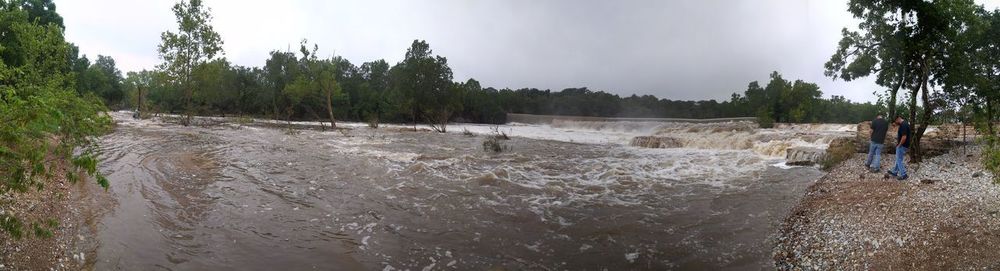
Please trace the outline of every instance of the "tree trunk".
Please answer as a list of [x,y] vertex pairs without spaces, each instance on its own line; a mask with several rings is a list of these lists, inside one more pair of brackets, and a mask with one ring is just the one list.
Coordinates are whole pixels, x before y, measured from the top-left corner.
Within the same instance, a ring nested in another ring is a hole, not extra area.
[[890,98],[888,106],[888,114],[885,119],[892,119],[896,117],[896,104],[897,94],[899,90],[905,82],[906,76],[905,71],[899,81],[894,87],[894,88],[890,90]]
[[272,118],[276,120],[280,119],[279,110],[277,104],[277,100],[279,96],[277,96],[281,93],[276,91],[273,95],[272,100]]
[[993,125],[993,112],[992,99],[987,98],[986,101],[986,114],[987,116],[986,121],[987,129],[990,135],[991,136],[995,135],[995,133]]
[[418,110],[416,106],[414,106],[412,110],[411,114],[413,125],[413,131],[417,131],[417,115]]
[[451,114],[450,110],[444,110],[443,109],[442,114],[440,121],[441,133],[446,133],[446,127],[448,123]]
[[142,86],[137,88],[138,92],[138,101],[137,108],[138,116],[141,120],[144,112],[142,107],[143,105],[143,90]]
[[[934,109],[934,105],[930,103],[928,98],[930,89],[928,85],[929,77],[929,69],[925,60],[922,67],[922,74],[920,78],[920,83],[921,101],[924,108],[919,122],[916,131],[911,133],[912,141],[910,142],[911,148],[910,153],[912,162],[920,162],[922,158],[921,139],[928,126]],[[911,112],[911,116],[915,116],[915,107]],[[915,98],[911,100],[915,101]]]
[[329,120],[331,124],[331,129],[336,129],[336,122],[333,114],[332,107],[332,91],[327,89],[326,94],[326,102]]
[[185,121],[183,121],[183,125],[188,127],[191,123],[192,119],[192,91],[190,87],[187,87],[185,91]]

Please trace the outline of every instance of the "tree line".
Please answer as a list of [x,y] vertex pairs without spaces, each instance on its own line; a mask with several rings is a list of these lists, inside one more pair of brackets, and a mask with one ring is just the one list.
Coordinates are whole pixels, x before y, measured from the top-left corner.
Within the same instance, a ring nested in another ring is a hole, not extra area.
[[297,52],[274,50],[262,67],[247,67],[233,64],[223,57],[221,36],[212,29],[210,10],[197,0],[186,0],[176,4],[173,9],[180,23],[176,32],[164,31],[159,51],[163,63],[155,70],[131,72],[122,77],[111,58],[101,56],[91,65],[80,64],[81,86],[101,97],[112,108],[142,108],[147,111],[210,115],[244,115],[289,120],[324,120],[335,128],[337,120],[362,121],[376,126],[381,122],[404,123],[424,123],[439,131],[445,131],[448,122],[505,123],[507,113],[611,117],[712,118],[757,116],[765,125],[775,122],[830,122],[849,123],[871,118],[879,105],[852,102],[840,96],[824,99],[818,85],[797,80],[791,83],[775,72],[766,86],[753,82],[743,94],[735,93],[729,101],[685,101],[662,99],[649,95],[625,97],[584,87],[556,91],[531,88],[516,89],[483,87],[475,78],[456,83],[446,57],[435,55],[426,41],[414,40],[401,61],[392,65],[384,60],[375,60],[357,65],[339,55],[320,59],[317,45],[302,41]]

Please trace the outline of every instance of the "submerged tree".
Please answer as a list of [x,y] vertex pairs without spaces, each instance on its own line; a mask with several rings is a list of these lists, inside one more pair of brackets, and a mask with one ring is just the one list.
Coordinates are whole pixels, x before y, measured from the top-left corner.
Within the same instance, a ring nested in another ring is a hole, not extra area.
[[161,34],[161,43],[158,48],[160,56],[164,62],[158,67],[169,75],[180,87],[184,93],[183,97],[186,117],[182,124],[189,125],[193,114],[192,99],[195,91],[193,82],[193,73],[195,68],[210,61],[218,54],[222,53],[222,39],[214,30],[210,23],[212,18],[209,8],[203,6],[201,0],[182,1],[174,5],[172,9],[177,19],[178,29],[177,33],[166,31]]

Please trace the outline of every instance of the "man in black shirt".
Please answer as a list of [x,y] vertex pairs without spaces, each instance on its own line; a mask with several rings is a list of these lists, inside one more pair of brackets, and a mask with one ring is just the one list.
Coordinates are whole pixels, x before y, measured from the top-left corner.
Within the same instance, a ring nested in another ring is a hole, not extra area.
[[888,172],[887,178],[891,175],[899,180],[904,180],[908,178],[904,162],[905,153],[910,146],[911,136],[911,129],[910,124],[905,121],[901,116],[897,116],[894,123],[898,126],[896,152],[896,163],[894,168]]
[[880,113],[870,124],[871,132],[870,139],[870,145],[867,158],[865,164],[865,166],[869,168],[871,172],[878,172],[880,169],[880,163],[881,159],[880,155],[884,146],[884,141],[889,124],[887,120],[886,121]]

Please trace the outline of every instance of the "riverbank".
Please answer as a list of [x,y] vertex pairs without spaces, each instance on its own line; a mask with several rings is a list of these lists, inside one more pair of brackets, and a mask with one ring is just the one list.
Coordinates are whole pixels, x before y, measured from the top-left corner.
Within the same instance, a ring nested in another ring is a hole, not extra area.
[[97,244],[94,238],[96,233],[95,222],[101,211],[107,209],[100,206],[107,206],[109,199],[101,195],[104,191],[91,181],[71,183],[62,178],[46,183],[46,188],[40,191],[32,190],[26,193],[14,193],[1,196],[3,212],[18,218],[27,224],[33,221],[44,223],[51,219],[58,222],[58,226],[52,229],[52,237],[36,237],[30,226],[26,226],[22,239],[15,239],[5,233],[0,236],[0,270],[84,270],[93,265],[93,252]]
[[[776,267],[780,270],[957,270],[1000,270],[1000,185],[994,184],[992,174],[982,169],[979,148],[971,146],[966,149],[958,147],[943,155],[928,159],[919,165],[909,164],[910,178],[904,182],[883,178],[883,173],[869,173],[863,169],[864,154],[856,154],[833,169],[809,188],[804,197],[784,221],[779,230],[773,255]],[[884,173],[892,164],[892,157],[883,156],[882,167]]]

